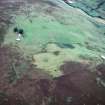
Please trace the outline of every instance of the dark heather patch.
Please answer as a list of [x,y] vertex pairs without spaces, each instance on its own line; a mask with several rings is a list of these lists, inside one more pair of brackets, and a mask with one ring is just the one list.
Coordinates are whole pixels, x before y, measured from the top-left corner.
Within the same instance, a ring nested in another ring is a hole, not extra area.
[[61,43],[57,43],[58,46],[62,48],[67,48],[74,49],[76,47],[71,44]]

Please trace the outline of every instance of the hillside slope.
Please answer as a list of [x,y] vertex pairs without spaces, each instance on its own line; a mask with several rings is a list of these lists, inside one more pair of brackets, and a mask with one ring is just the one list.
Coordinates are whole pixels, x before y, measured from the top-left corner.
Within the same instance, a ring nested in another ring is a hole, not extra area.
[[[14,13],[13,19],[12,19],[14,24],[10,27],[8,32],[5,38],[4,44],[11,44],[19,46],[26,56],[28,56],[33,57],[31,58],[36,60],[32,63],[38,66],[38,68],[39,68],[43,69],[48,72],[52,75],[54,76],[58,76],[62,74],[59,70],[60,65],[64,63],[63,62],[72,60],[75,61],[84,61],[89,62],[91,61],[99,63],[101,60],[100,55],[104,55],[105,49],[104,45],[105,39],[104,40],[105,34],[105,25],[101,22],[96,21],[96,19],[92,18],[82,11],[76,8],[71,7],[64,2],[59,0],[55,1],[47,0],[43,0],[37,1],[30,1],[28,4],[27,1],[24,5],[24,9],[22,5],[16,15]],[[23,28],[25,32],[25,36],[21,41],[17,42],[16,39],[16,34],[13,33],[13,28],[16,27]],[[56,56],[56,52],[58,52],[57,54]]]
[[[92,16],[101,18],[105,19],[105,0],[71,0],[75,2],[74,3],[70,3],[68,2],[68,4],[74,7],[80,8],[81,9],[87,13],[88,14]],[[63,0],[65,1],[70,1],[68,0]]]

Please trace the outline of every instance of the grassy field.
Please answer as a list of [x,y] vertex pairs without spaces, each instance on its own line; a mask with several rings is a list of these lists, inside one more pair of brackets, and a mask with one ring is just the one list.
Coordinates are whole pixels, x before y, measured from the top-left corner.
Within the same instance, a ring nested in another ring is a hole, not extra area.
[[[27,15],[26,13],[16,15],[14,20],[15,24],[10,27],[7,34],[5,38],[4,44],[11,44],[19,46],[24,53],[25,56],[33,57],[33,64],[37,65],[37,67],[42,69],[49,73],[50,74],[55,77],[56,77],[63,74],[62,73],[59,69],[60,65],[64,63],[66,61],[76,61],[87,62],[92,60],[93,61],[99,61],[100,63],[100,55],[104,55],[105,50],[105,46],[104,25],[103,23],[103,27],[99,28],[97,23],[94,18],[90,17],[80,10],[70,7],[66,8],[56,7],[52,8],[52,7],[48,5],[45,5],[41,8],[38,3],[37,5],[36,3],[35,8],[32,9],[28,8],[32,11]],[[25,37],[20,40],[22,41],[16,41],[16,35],[17,34],[13,33],[13,28],[16,27],[23,28],[25,32]],[[101,22],[99,26],[101,26]],[[57,54],[55,53],[58,52]]]

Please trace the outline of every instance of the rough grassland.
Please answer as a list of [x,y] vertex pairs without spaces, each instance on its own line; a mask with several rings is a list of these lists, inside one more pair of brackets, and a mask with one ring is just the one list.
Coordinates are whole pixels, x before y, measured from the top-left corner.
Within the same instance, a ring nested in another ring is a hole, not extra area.
[[[19,46],[23,51],[26,56],[28,56],[33,57],[34,61],[33,60],[33,64],[37,65],[38,67],[46,71],[50,74],[54,76],[58,76],[62,74],[59,70],[60,65],[64,63],[64,61],[71,61],[69,60],[78,61],[87,61],[91,60],[96,61],[98,60],[100,63],[100,55],[104,54],[105,47],[104,30],[103,28],[98,28],[102,26],[102,22],[98,27],[98,23],[95,20],[95,19],[87,15],[83,12],[77,9],[70,7],[65,8],[57,7],[53,7],[46,4],[39,5],[38,3],[33,7],[29,7],[26,10],[27,6],[22,10],[26,11],[15,16],[14,20],[15,24],[11,27],[10,28],[6,36],[4,44],[14,44]],[[17,42],[16,39],[16,35],[17,34],[13,33],[13,28],[16,26],[20,28],[23,28],[25,32],[25,37],[20,40],[22,41]],[[58,51],[60,53],[56,55],[57,54],[53,53]],[[104,23],[103,26],[104,28]]]

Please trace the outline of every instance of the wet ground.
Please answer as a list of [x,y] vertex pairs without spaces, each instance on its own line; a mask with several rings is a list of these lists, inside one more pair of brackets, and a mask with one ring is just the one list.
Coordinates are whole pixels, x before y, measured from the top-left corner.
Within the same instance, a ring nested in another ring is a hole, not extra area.
[[[11,44],[7,45],[3,45],[1,44],[0,51],[0,60],[1,58],[0,65],[0,105],[105,105],[105,82],[104,84],[105,76],[105,67],[104,62],[101,64],[95,65],[95,63],[91,61],[92,62],[87,62],[87,60],[83,60],[82,62],[70,61],[65,62],[64,61],[62,65],[60,65],[60,70],[62,73],[62,75],[54,78],[48,73],[46,72],[42,69],[37,68],[37,64],[33,64],[33,60],[36,62],[37,59],[33,59],[28,56],[24,56],[24,52],[23,51],[19,46]],[[0,22],[2,34],[0,43],[4,41],[5,36],[4,36],[10,26],[14,24],[13,17],[14,15],[19,14],[19,10],[18,12],[20,6],[24,6],[25,3],[26,5],[26,1],[12,0],[1,0],[0,3]],[[57,44],[62,48],[71,48],[69,49],[75,48],[71,45],[63,44]],[[57,56],[61,53],[58,49],[53,51],[54,56],[53,57]],[[46,5],[46,3],[51,5],[52,6],[56,6],[55,4],[50,1],[44,2]],[[41,0],[32,0],[31,3],[34,3],[41,2]],[[44,47],[44,52],[48,51]],[[44,59],[45,62],[47,62],[47,59]]]

